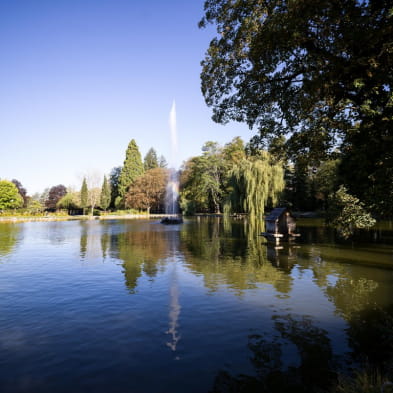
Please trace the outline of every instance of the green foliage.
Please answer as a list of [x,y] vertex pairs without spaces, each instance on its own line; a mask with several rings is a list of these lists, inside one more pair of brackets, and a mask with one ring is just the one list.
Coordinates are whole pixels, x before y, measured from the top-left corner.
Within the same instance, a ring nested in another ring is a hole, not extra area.
[[30,198],[28,201],[26,209],[29,215],[30,214],[35,215],[42,214],[44,210],[44,207],[42,203],[38,200],[37,200]]
[[343,238],[349,238],[354,233],[355,229],[368,228],[372,227],[376,221],[372,218],[370,214],[365,211],[363,203],[359,201],[359,199],[349,194],[344,186],[340,186],[338,190],[329,197],[329,210],[327,218],[328,224],[333,226]]
[[337,386],[335,386],[331,393],[393,393],[393,388],[392,383],[387,380],[381,373],[375,370],[357,370],[352,377],[344,376],[345,375],[340,376]]
[[262,216],[266,206],[274,206],[277,202],[280,195],[284,188],[283,168],[281,164],[274,164],[270,161],[270,157],[269,153],[262,151],[258,157],[248,159],[244,159],[234,166],[231,172],[231,179],[232,191],[230,195],[231,212],[246,212],[253,216]]
[[118,189],[118,193],[119,197],[118,201],[123,201],[124,198],[128,189],[134,182],[137,177],[143,174],[144,170],[140,152],[138,147],[134,139],[132,139],[129,144],[126,152],[126,156],[119,178]]
[[103,210],[107,210],[108,206],[109,207],[111,199],[111,192],[109,184],[107,179],[105,175],[104,178],[101,191],[100,200],[100,206]]
[[320,0],[310,1],[261,0],[206,0],[205,5],[205,16],[200,23],[201,28],[211,23],[217,27],[217,35],[211,42],[202,65],[201,82],[206,103],[213,108],[213,119],[218,122],[241,121],[259,130],[252,143],[259,149],[268,147],[276,137],[285,136],[285,149],[292,156],[306,156],[319,162],[335,152],[335,146],[343,153],[342,175],[351,192],[381,213],[393,214],[393,134],[393,77],[392,6],[389,0],[371,1]]
[[194,157],[187,161],[182,171],[181,182],[182,189],[181,196],[180,205],[184,207],[189,211],[195,208],[199,211],[212,211],[216,213],[220,213],[224,192],[224,183],[226,175],[226,167],[221,147],[215,142],[208,141],[202,148],[203,154],[200,156]]
[[57,203],[57,208],[70,210],[79,208],[80,206],[80,198],[78,194],[74,192],[67,192],[67,194],[60,199]]
[[83,211],[84,215],[85,213],[85,209],[87,208],[88,202],[88,188],[86,178],[84,177],[81,188],[80,193],[80,206],[82,207]]
[[145,171],[159,167],[158,158],[157,159],[157,154],[154,148],[150,148],[145,157],[144,158],[144,169]]
[[14,183],[6,180],[0,180],[0,210],[13,209],[19,208],[23,206],[23,199],[18,190],[18,189]]
[[188,200],[184,197],[180,199],[180,208],[182,212],[182,214],[186,216],[191,216],[198,212],[197,211],[196,202],[193,200]]
[[122,166],[112,168],[110,173],[109,180],[111,192],[111,201],[110,206],[113,208],[117,206],[117,202],[116,202],[119,198],[119,193],[118,188],[119,184],[119,180],[122,169]]
[[225,145],[223,149],[223,154],[224,158],[228,163],[235,164],[239,162],[246,157],[245,147],[244,142],[240,137],[236,137],[232,139],[232,141],[226,144]]

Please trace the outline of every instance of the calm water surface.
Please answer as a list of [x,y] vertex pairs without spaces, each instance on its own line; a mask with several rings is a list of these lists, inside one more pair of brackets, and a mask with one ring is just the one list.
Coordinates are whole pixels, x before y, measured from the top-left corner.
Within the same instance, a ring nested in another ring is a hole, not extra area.
[[389,222],[351,243],[339,243],[319,222],[308,220],[297,223],[302,237],[295,243],[276,248],[265,244],[257,225],[243,221],[201,218],[186,220],[183,225],[165,226],[153,220],[38,222],[11,224],[0,223],[0,392],[88,392],[155,393],[241,391],[240,386],[249,386],[249,391],[261,391],[260,386],[268,380],[277,386],[278,380],[321,388],[334,372],[346,372],[356,366],[361,356],[371,357],[369,341],[364,342],[364,335],[374,342],[379,339],[376,332],[359,329],[357,322],[378,311],[391,308],[393,303],[393,227]]

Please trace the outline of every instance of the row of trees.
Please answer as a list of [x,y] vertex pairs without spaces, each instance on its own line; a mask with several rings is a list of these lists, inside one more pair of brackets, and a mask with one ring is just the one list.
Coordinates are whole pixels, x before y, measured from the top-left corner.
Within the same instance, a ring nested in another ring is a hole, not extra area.
[[67,188],[61,184],[48,188],[43,193],[28,196],[26,190],[18,180],[0,180],[0,211],[12,209],[34,214],[46,211],[55,211],[59,209],[66,209],[71,214],[84,213],[93,214],[95,209],[108,210],[129,208],[151,210],[149,209],[162,210],[164,202],[165,186],[168,173],[165,157],[157,155],[153,147],[147,153],[142,163],[141,155],[135,140],[131,140],[128,146],[123,166],[113,168],[109,176],[104,176],[103,180],[95,173],[87,174],[83,179],[80,190],[76,190],[71,187]]
[[[180,207],[184,214],[192,214],[197,212],[226,213],[247,213],[257,216],[262,215],[266,207],[272,207],[278,204],[288,206],[296,210],[329,210],[331,196],[338,190],[342,180],[340,176],[340,158],[321,161],[318,166],[310,164],[303,156],[294,161],[289,161],[282,152],[283,144],[278,141],[268,150],[257,149],[252,142],[246,145],[240,137],[237,137],[223,146],[211,141],[205,143],[202,148],[202,154],[191,158],[184,162],[179,172],[180,184]],[[113,168],[108,177],[104,176],[103,181],[95,174],[84,176],[80,190],[68,189],[63,185],[56,185],[42,194],[29,197],[24,187],[16,179],[11,182],[4,181],[0,182],[0,209],[29,208],[31,212],[54,211],[58,209],[66,209],[73,214],[93,214],[95,209],[107,210],[132,209],[150,212],[164,212],[165,190],[169,174],[164,157],[158,160],[156,151],[151,147],[143,161],[136,141],[132,139],[128,145],[123,166]],[[353,201],[357,199],[344,195],[342,190],[334,197]]]

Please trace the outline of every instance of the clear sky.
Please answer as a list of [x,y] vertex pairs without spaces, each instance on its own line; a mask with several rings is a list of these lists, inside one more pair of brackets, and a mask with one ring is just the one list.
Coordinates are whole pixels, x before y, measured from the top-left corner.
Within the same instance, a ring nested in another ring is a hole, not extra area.
[[197,25],[203,14],[203,0],[0,0],[0,179],[18,179],[31,195],[59,183],[79,189],[84,173],[95,172],[107,175],[113,167],[122,165],[129,140],[135,139],[143,157],[150,147],[171,160],[169,116],[173,101],[176,100],[178,155],[174,164],[179,167],[183,160],[201,153],[201,146],[207,141],[212,140],[224,144],[239,135],[247,142],[253,133],[245,124],[232,123],[224,126],[216,124],[211,120],[211,109],[206,106],[200,90],[200,64],[214,30],[200,30]]

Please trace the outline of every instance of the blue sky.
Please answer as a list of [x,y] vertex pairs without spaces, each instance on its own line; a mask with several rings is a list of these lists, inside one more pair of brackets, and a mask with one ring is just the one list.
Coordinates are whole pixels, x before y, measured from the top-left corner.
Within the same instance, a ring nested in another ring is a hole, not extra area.
[[253,133],[245,124],[232,123],[224,126],[216,124],[211,120],[211,109],[206,106],[200,90],[200,63],[213,35],[213,29],[201,30],[197,25],[203,14],[203,0],[33,0],[0,0],[0,179],[19,179],[30,195],[58,184],[79,188],[84,174],[94,172],[107,175],[113,167],[122,165],[129,140],[135,139],[143,157],[151,146],[170,161],[170,140],[169,115],[173,100],[176,101],[178,153],[174,163],[176,167],[189,157],[200,154],[203,143],[210,140],[225,144],[237,135],[248,141]]

